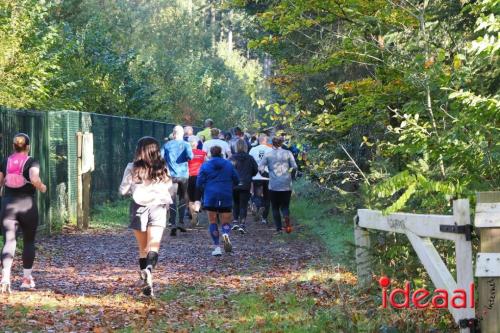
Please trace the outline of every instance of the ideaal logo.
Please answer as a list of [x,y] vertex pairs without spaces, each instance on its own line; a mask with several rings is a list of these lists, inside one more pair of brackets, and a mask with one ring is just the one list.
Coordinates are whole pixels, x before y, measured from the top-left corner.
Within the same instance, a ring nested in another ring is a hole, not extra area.
[[[410,308],[410,301],[415,308],[426,308],[432,305],[435,308],[448,308],[450,304],[454,308],[475,308],[474,291],[474,283],[471,283],[467,292],[465,289],[455,289],[451,296],[446,289],[435,289],[432,295],[429,291],[423,288],[419,288],[412,292],[410,289],[410,283],[406,281],[404,289],[396,288],[390,291],[388,298],[388,288],[392,280],[384,276],[379,279],[379,284],[382,288],[382,308],[387,308],[388,303],[394,308],[402,309],[403,308]],[[403,297],[398,297],[399,294]]]

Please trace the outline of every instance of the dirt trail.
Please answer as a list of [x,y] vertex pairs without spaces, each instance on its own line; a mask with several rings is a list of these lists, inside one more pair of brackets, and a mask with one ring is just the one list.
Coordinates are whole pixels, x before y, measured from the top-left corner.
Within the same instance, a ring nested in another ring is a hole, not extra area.
[[[325,251],[308,237],[303,237],[299,227],[290,235],[275,236],[272,227],[249,223],[249,234],[241,235],[231,232],[234,254],[211,257],[211,241],[205,226],[196,227],[173,238],[166,232],[163,238],[158,266],[154,273],[154,281],[157,300],[151,302],[142,298],[137,287],[138,275],[137,253],[135,241],[130,230],[101,231],[95,230],[83,233],[72,230],[66,231],[59,235],[39,240],[37,257],[34,272],[37,290],[33,292],[19,292],[21,269],[18,255],[13,270],[13,295],[0,295],[0,325],[8,330],[77,331],[93,331],[100,332],[132,325],[136,329],[147,322],[149,316],[165,312],[168,316],[169,326],[189,320],[203,322],[203,312],[196,318],[186,317],[191,315],[179,298],[190,296],[188,290],[223,290],[230,293],[254,292],[264,285],[286,285],[294,276],[308,267],[321,265],[320,258]],[[218,296],[216,292],[208,292],[199,296],[196,302],[210,306]],[[184,291],[177,295],[176,290]]]

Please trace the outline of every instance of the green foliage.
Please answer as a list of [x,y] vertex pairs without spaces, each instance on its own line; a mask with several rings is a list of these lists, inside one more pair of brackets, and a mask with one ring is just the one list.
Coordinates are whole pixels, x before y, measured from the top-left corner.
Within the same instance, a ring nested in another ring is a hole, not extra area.
[[[268,88],[262,80],[261,65],[257,59],[251,59],[235,48],[245,42],[239,32],[251,29],[251,23],[246,23],[245,13],[229,11],[218,1],[199,0],[181,1],[140,1],[122,0],[118,1],[78,0],[50,1],[26,0],[18,1],[4,0],[0,4],[0,105],[16,108],[30,108],[48,110],[64,109],[140,117],[201,125],[203,119],[211,116],[219,127],[229,127],[241,122],[252,121],[258,109],[267,95]],[[228,42],[231,33],[232,43]]]
[[282,99],[267,107],[267,119],[285,127],[292,139],[309,146],[308,172],[325,188],[341,191],[357,191],[363,194],[366,205],[384,208],[386,212],[398,210],[449,212],[449,199],[459,197],[472,197],[475,191],[498,189],[500,185],[499,138],[498,44],[499,14],[497,1],[487,0],[473,3],[440,1],[426,2],[408,1],[403,3],[388,1],[333,1],[235,1],[234,5],[257,13],[263,34],[251,42],[251,46],[271,53],[276,61],[276,73],[270,80]]

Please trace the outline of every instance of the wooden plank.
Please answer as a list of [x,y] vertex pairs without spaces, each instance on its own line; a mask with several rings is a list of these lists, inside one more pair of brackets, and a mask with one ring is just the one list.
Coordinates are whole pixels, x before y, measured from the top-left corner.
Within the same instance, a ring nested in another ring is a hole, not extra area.
[[[479,298],[478,313],[481,319],[481,331],[484,333],[497,333],[500,326],[500,277],[478,277],[478,290]],[[478,228],[480,236],[480,252],[485,253],[500,253],[500,227],[490,228]],[[500,203],[500,192],[481,192],[477,194],[477,202],[480,207],[480,215],[486,214],[486,203]],[[493,213],[496,212],[496,205],[493,209]],[[475,223],[477,227],[478,222],[476,217]]]
[[[465,239],[465,235],[461,234],[455,242],[456,264],[457,288],[469,291],[471,283],[474,283],[472,252],[472,242]],[[455,222],[458,226],[463,225],[470,225],[470,207],[468,199],[459,199],[453,201],[453,214]],[[457,322],[461,319],[473,319],[476,317],[475,313],[475,309],[468,307],[464,309],[454,309],[457,313],[455,319]],[[461,329],[460,332],[469,332],[469,329]],[[473,296],[468,293],[469,298]]]
[[[425,268],[436,288],[446,289],[451,296],[456,288],[457,290],[457,285],[453,277],[429,238],[422,238],[407,230],[406,234],[418,256]],[[461,319],[466,319],[474,317],[474,309],[467,308],[465,309],[456,309],[452,307],[450,302],[448,309],[457,323]],[[468,330],[464,330],[463,332],[468,332]]]
[[476,261],[476,266],[475,277],[500,277],[500,253],[487,253],[481,252],[477,254]]
[[83,229],[88,229],[89,225],[90,216],[91,194],[91,172],[88,172],[82,175],[82,207],[83,211],[82,218],[82,225]]
[[423,237],[428,237],[455,241],[461,237],[462,235],[451,233],[445,233],[440,231],[440,225],[454,225],[454,217],[450,215],[429,215],[419,214],[397,213],[384,216],[380,211],[364,209],[358,209],[359,223],[359,227],[386,231],[390,232],[405,233],[409,231],[416,235]]
[[478,203],[476,207],[475,222],[475,226],[479,228],[489,227],[500,228],[500,203]]
[[81,172],[82,168],[82,151],[83,135],[80,131],[76,133],[77,139],[77,228],[82,230],[83,226],[83,191],[82,176]]
[[369,234],[367,230],[359,227],[356,222],[358,218],[354,217],[354,233],[355,243],[356,249],[355,249],[358,284],[362,287],[369,287],[372,277],[371,275],[369,249],[370,247],[370,239]]

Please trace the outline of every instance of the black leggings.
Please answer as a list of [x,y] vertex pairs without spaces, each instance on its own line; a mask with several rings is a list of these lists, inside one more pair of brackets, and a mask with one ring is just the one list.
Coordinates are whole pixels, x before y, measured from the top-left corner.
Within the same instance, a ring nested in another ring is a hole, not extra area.
[[30,196],[25,196],[21,197],[4,197],[2,201],[0,217],[4,239],[4,244],[1,257],[2,267],[10,270],[14,257],[16,246],[16,233],[18,226],[22,230],[24,246],[22,257],[23,264],[23,268],[28,269],[32,268],[35,257],[35,236],[38,225],[38,211],[35,198]]
[[272,209],[272,213],[275,224],[277,230],[282,230],[281,213],[285,217],[290,215],[289,208],[290,201],[291,197],[291,191],[274,191],[270,190],[269,192]]
[[262,214],[262,218],[267,220],[269,213],[270,207],[269,190],[268,188],[269,184],[268,180],[253,180],[253,187],[256,207],[261,208],[265,208]]
[[244,224],[244,219],[246,219],[247,215],[248,206],[249,200],[251,195],[249,190],[245,190],[237,189],[233,191],[233,217],[236,221],[241,218]]

